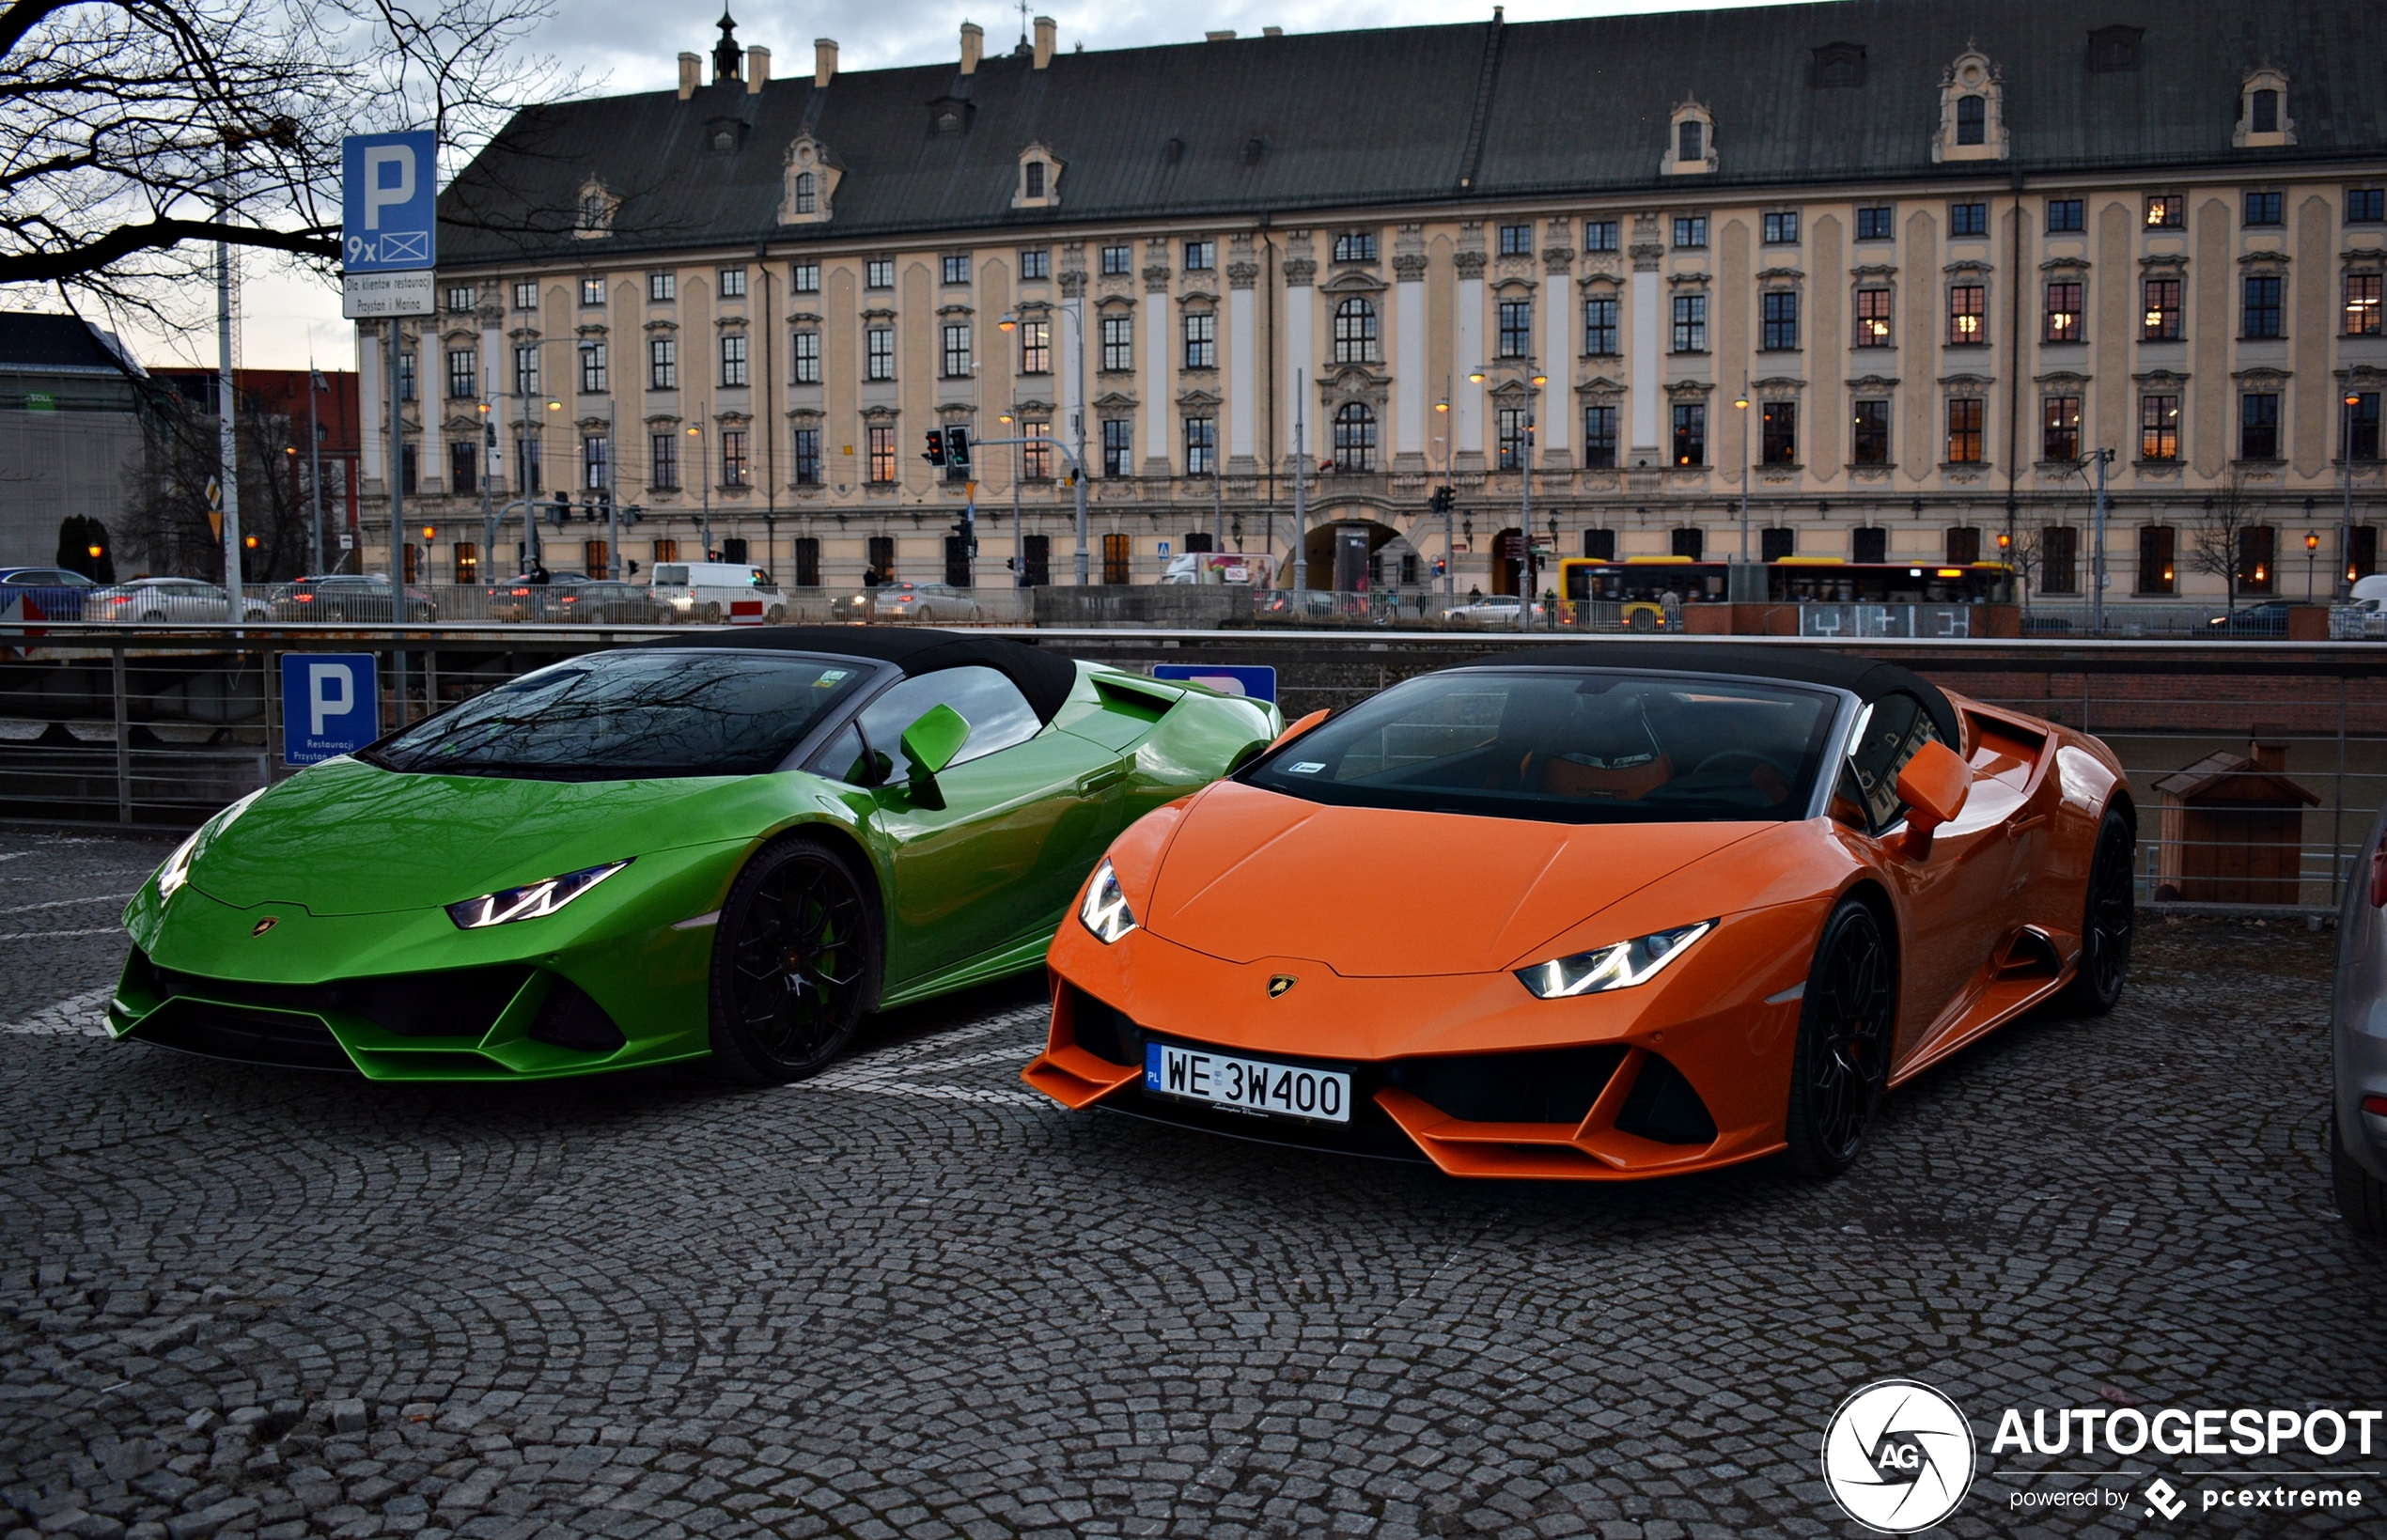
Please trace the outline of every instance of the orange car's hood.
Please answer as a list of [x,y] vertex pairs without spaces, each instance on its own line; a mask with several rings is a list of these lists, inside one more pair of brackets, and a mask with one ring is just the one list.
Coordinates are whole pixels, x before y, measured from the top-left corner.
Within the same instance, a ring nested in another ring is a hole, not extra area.
[[1329,806],[1227,782],[1217,785],[1189,807],[1142,905],[1141,921],[1154,935],[1233,962],[1278,955],[1315,958],[1345,976],[1412,976],[1494,971],[1649,883],[1774,825],[1726,823],[1574,826],[1494,817]]

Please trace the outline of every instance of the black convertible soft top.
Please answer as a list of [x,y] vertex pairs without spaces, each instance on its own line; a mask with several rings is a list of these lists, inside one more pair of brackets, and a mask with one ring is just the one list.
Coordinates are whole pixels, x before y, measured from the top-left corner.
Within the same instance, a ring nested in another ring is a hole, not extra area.
[[687,647],[746,650],[783,650],[852,657],[895,663],[909,677],[954,667],[982,664],[1001,671],[1021,690],[1040,721],[1049,723],[1066,701],[1076,681],[1075,664],[1065,656],[1006,638],[924,628],[832,627],[767,627],[692,633],[636,644],[640,647]]
[[1540,666],[1636,670],[1740,676],[1845,689],[1868,702],[1896,692],[1908,692],[1921,701],[1945,743],[1962,742],[1954,708],[1942,690],[1905,667],[1868,657],[1809,647],[1619,640],[1528,648],[1477,659],[1473,666]]

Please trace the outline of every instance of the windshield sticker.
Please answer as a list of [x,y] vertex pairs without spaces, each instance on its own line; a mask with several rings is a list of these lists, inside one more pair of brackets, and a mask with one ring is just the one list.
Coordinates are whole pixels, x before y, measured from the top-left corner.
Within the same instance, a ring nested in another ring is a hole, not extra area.
[[1287,773],[1305,774],[1315,773],[1322,770],[1327,767],[1321,762],[1309,761],[1293,764],[1287,767]]
[[828,686],[841,682],[849,677],[850,671],[839,669],[822,670],[816,686]]

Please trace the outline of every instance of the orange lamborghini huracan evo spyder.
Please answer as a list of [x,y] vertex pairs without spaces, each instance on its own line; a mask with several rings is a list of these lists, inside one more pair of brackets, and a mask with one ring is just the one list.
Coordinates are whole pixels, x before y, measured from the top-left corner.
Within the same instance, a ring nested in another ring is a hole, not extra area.
[[1616,641],[1536,649],[1412,678],[1342,713],[1309,717],[1231,777],[1142,817],[1115,841],[1050,947],[1054,1005],[1047,1046],[1023,1077],[1053,1098],[1256,1140],[1430,1161],[1451,1175],[1616,1179],[1685,1173],[1786,1152],[1807,1173],[1831,1176],[1856,1159],[1884,1091],[2045,1000],[2100,1014],[2119,1000],[2131,941],[2134,810],[2124,772],[2102,742],[2057,724],[1948,694],[1905,669],[1865,658],[1790,647]]

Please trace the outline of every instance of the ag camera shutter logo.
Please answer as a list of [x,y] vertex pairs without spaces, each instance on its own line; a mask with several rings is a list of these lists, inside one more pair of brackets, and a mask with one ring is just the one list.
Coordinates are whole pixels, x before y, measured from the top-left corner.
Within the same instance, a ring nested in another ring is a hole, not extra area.
[[1952,1514],[1967,1495],[1976,1470],[1976,1446],[1968,1420],[1952,1400],[1930,1386],[1911,1379],[1890,1379],[1868,1384],[1845,1400],[1828,1422],[1822,1447],[1822,1473],[1836,1502],[1856,1523],[1880,1533],[1907,1534],[1936,1525]]

